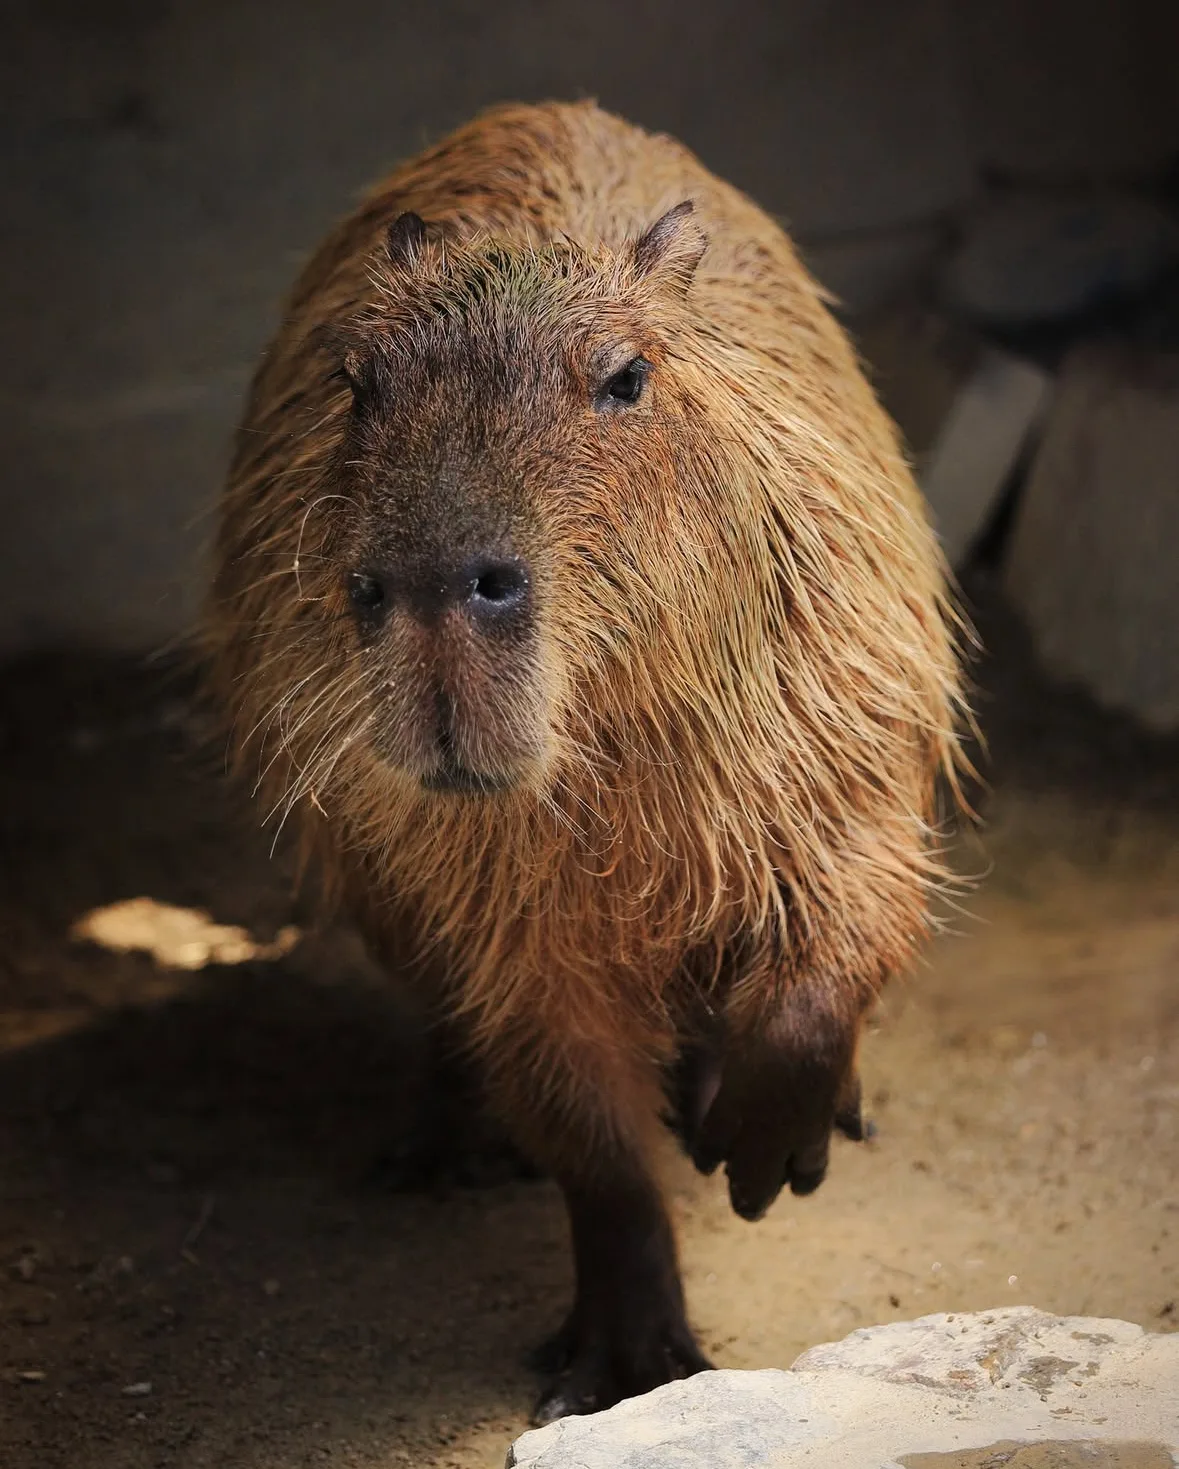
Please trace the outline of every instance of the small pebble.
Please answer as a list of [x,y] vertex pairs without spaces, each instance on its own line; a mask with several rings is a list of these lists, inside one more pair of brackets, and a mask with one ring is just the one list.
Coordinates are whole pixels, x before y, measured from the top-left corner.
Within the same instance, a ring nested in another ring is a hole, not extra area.
[[47,1375],[44,1370],[34,1369],[21,1371],[18,1375],[19,1382],[28,1383],[39,1383],[45,1381]]
[[123,1396],[132,1397],[145,1397],[151,1395],[153,1389],[151,1381],[141,1381],[130,1384],[122,1389]]

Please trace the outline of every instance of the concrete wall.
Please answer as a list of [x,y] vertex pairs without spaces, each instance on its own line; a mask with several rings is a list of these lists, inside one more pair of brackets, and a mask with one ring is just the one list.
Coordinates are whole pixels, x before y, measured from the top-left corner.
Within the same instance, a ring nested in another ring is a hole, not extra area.
[[1150,165],[1179,143],[1178,94],[1165,67],[1177,54],[1179,5],[1071,0],[715,0],[538,0],[320,3],[316,0],[9,0],[0,23],[0,433],[4,447],[0,549],[0,650],[71,641],[126,647],[156,646],[185,628],[199,599],[200,555],[239,396],[300,257],[370,178],[483,105],[497,99],[592,95],[643,124],[672,131],[819,246],[936,217],[969,197],[983,162],[1010,168],[1124,171]]

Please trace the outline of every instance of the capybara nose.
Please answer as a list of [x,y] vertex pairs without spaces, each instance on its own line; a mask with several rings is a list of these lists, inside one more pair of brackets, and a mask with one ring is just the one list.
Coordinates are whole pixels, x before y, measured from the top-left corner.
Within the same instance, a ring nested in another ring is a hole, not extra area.
[[531,581],[527,565],[520,557],[480,555],[449,568],[439,568],[411,580],[407,586],[407,599],[411,610],[428,622],[452,611],[461,612],[479,631],[506,630],[527,618],[531,597]]
[[396,603],[423,622],[432,623],[454,610],[465,616],[478,631],[508,630],[526,623],[531,607],[531,578],[528,564],[520,557],[497,555],[480,555],[449,566],[433,566],[425,569],[388,566],[353,572],[348,579],[348,591],[354,610],[364,626],[375,628]]

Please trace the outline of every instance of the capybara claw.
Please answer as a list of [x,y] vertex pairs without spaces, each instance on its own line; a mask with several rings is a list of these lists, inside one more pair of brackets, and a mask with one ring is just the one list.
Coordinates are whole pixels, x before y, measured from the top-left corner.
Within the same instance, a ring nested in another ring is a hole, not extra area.
[[620,1323],[615,1331],[603,1328],[584,1330],[569,1322],[532,1357],[536,1365],[545,1367],[564,1354],[564,1364],[539,1398],[530,1421],[539,1426],[566,1416],[587,1414],[604,1410],[626,1398],[713,1368],[682,1319],[670,1320],[656,1330],[627,1329],[627,1323]]

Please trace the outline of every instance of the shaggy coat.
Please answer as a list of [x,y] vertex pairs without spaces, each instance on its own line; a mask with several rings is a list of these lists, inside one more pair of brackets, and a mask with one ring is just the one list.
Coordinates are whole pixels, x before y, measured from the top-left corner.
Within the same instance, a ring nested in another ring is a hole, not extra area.
[[[852,1100],[858,1021],[884,981],[911,961],[941,869],[934,833],[937,777],[954,769],[960,689],[942,562],[896,434],[782,229],[673,140],[647,134],[589,105],[508,106],[489,112],[399,169],[329,236],[303,272],[253,385],[223,505],[207,640],[218,694],[233,717],[232,750],[274,819],[296,825],[304,849],[383,955],[426,972],[481,1060],[491,1101],[520,1144],[577,1196],[624,1174],[644,1181],[649,1131],[664,1109],[667,1069],[702,1032],[719,1037],[725,1080],[689,1105],[685,1123],[703,1167],[728,1160],[734,1206],[755,1217],[786,1181],[803,1192],[821,1177],[832,1118]],[[440,604],[418,616],[385,599],[385,587],[422,585],[454,549],[494,547],[526,570],[527,606],[484,637]],[[438,788],[439,759],[476,773],[464,791]],[[793,1144],[779,1134],[790,1109],[818,1118]],[[595,1405],[640,1380],[615,1364],[616,1386],[582,1396]]]

